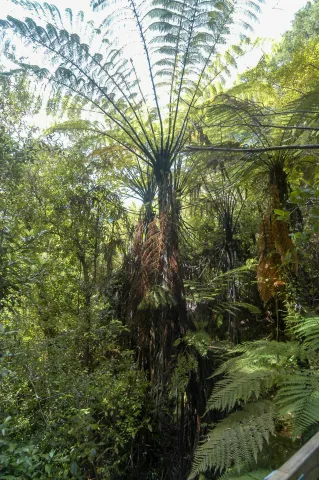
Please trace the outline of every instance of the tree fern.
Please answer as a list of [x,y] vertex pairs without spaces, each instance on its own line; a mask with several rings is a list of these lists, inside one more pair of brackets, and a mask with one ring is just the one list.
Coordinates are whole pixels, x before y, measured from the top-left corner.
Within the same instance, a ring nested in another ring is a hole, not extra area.
[[[76,16],[68,8],[63,16],[55,6],[23,0],[14,0],[33,15],[24,21],[11,17],[1,21],[1,28],[12,31],[33,47],[45,53],[52,63],[46,69],[15,61],[20,67],[42,78],[47,78],[56,89],[56,99],[62,100],[64,92],[69,94],[69,102],[83,106],[89,104],[97,111],[104,115],[108,130],[116,128],[122,132],[120,139],[117,133],[115,139],[153,165],[160,161],[168,170],[183,145],[190,112],[202,95],[203,90],[212,81],[206,70],[213,62],[221,45],[225,43],[231,23],[238,26],[238,33],[250,27],[248,22],[256,18],[261,0],[255,2],[246,0],[221,1],[185,0],[178,2],[170,0],[161,3],[157,0],[149,1],[123,0],[121,5],[108,3],[108,15],[97,29],[91,22],[86,22],[82,12]],[[131,38],[139,44],[136,48],[149,75],[141,80],[138,64],[130,55],[126,46],[119,40],[124,24],[126,32],[132,30]],[[93,8],[104,6],[104,1],[92,1]],[[81,40],[81,32],[76,31],[80,26],[86,43]],[[14,60],[13,51],[7,48],[8,55]],[[234,62],[234,57],[228,53],[229,64]],[[101,47],[94,51],[97,44]]]
[[[98,28],[81,13],[76,16],[68,8],[64,16],[56,7],[27,0],[11,0],[26,9],[31,15],[23,21],[12,17],[0,21],[3,31],[17,35],[28,45],[45,55],[46,64],[39,67],[22,62],[16,57],[10,34],[5,43],[5,52],[20,68],[51,84],[53,88],[53,97],[51,101],[55,111],[70,108],[76,112],[81,112],[89,105],[93,112],[101,115],[103,127],[98,126],[106,147],[117,143],[135,160],[137,168],[145,172],[145,165],[156,182],[160,227],[165,236],[160,253],[164,263],[160,280],[164,287],[172,290],[177,298],[183,299],[183,289],[179,267],[178,227],[179,223],[176,198],[181,170],[181,152],[187,138],[190,116],[212,81],[209,69],[223,49],[232,25],[234,34],[242,35],[249,27],[247,20],[251,21],[259,11],[259,5],[263,0],[238,0],[124,0],[108,3],[106,16]],[[227,55],[228,61],[234,64],[234,57],[242,54],[241,50],[233,49],[233,55]],[[94,8],[103,7],[107,2],[98,0],[91,2]],[[221,64],[216,76],[227,70],[227,60]],[[132,41],[136,48],[132,56]],[[130,45],[125,45],[125,38],[129,39]]]

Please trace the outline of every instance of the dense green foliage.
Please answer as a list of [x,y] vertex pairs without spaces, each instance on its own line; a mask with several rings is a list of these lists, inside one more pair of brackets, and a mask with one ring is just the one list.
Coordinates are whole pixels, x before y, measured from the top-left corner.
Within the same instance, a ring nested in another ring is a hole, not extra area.
[[[231,88],[223,86],[223,76],[236,68],[236,60],[250,44],[244,33],[259,13],[259,1],[129,1],[113,12],[104,1],[91,2],[93,8],[105,13],[105,20],[98,26],[67,9],[64,15],[51,5],[23,0],[11,0],[31,15],[24,20],[11,17],[0,21],[4,53],[18,68],[0,73],[0,479],[154,480],[159,479],[261,479],[278,467],[319,429],[319,224],[318,109],[319,71],[318,0],[309,3],[296,17],[292,30],[253,68],[240,76]],[[137,30],[131,37],[141,40],[134,59],[127,58],[127,47],[121,40],[124,25]],[[32,117],[45,111],[54,116],[54,125],[45,132],[30,126]],[[21,40],[38,53],[37,66],[18,55]],[[223,48],[235,26],[240,38],[239,45]],[[36,85],[48,86],[49,98]]]

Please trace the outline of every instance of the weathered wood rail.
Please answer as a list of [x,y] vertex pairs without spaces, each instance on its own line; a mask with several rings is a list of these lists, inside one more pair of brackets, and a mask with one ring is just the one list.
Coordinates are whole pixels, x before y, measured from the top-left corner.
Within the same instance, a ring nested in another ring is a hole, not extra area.
[[277,470],[268,475],[265,480],[319,480],[319,433],[317,433],[300,449],[283,465]]

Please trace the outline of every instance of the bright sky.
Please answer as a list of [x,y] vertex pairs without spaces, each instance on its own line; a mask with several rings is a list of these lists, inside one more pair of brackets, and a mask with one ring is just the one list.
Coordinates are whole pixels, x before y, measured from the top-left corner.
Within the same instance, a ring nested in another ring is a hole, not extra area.
[[290,28],[293,19],[296,12],[307,4],[307,0],[264,0],[264,4],[262,7],[262,13],[259,25],[255,25],[255,35],[261,37],[266,37],[277,38]]
[[261,37],[269,39],[263,45],[262,50],[257,49],[244,57],[239,63],[239,68],[241,72],[256,65],[262,54],[270,52],[274,40],[278,40],[283,33],[291,28],[292,22],[296,13],[299,10],[307,4],[308,0],[264,0],[264,4],[262,6],[262,12],[259,19],[259,23],[253,25],[254,29],[254,35],[249,35],[253,38]]

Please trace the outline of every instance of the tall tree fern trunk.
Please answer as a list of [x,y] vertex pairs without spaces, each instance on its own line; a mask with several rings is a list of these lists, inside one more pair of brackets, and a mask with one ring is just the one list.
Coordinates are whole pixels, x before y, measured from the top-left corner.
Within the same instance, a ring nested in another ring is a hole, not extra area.
[[90,372],[91,368],[91,352],[90,345],[91,323],[91,299],[92,295],[90,281],[89,271],[86,259],[84,254],[79,256],[83,272],[83,282],[82,289],[84,300],[83,308],[82,312],[83,328],[84,343],[83,360],[83,364]]
[[172,173],[168,170],[164,171],[157,172],[156,178],[158,189],[158,203],[159,211],[160,229],[163,233],[163,246],[161,255],[162,267],[162,286],[171,292],[173,299],[172,305],[161,313],[167,329],[166,340],[167,345],[165,357],[167,362],[169,362],[173,342],[184,333],[186,326],[186,305],[184,295],[184,290],[182,264],[180,256],[179,239],[179,209],[173,184]]
[[263,215],[262,223],[260,224],[258,246],[259,252],[259,261],[257,271],[257,277],[260,295],[263,301],[268,304],[274,318],[273,338],[277,340],[284,340],[285,336],[285,309],[284,300],[286,296],[285,285],[289,277],[289,284],[295,277],[297,270],[297,256],[294,244],[291,238],[290,231],[292,226],[289,221],[285,221],[276,215],[275,210],[287,210],[288,207],[289,189],[288,177],[285,171],[283,162],[280,158],[273,161],[269,170],[269,203]]
[[[170,290],[174,301],[169,307],[161,309],[160,316],[162,348],[163,355],[162,359],[163,375],[162,379],[166,385],[169,384],[173,370],[176,366],[175,361],[178,355],[178,347],[174,346],[175,341],[184,335],[188,326],[185,296],[184,292],[183,269],[179,243],[179,217],[180,207],[174,186],[172,174],[168,171],[161,171],[157,177],[159,208],[160,227],[164,234],[162,257],[163,266],[162,275],[162,286]],[[190,373],[188,387],[185,393],[180,394],[176,400],[178,416],[176,427],[176,434],[177,446],[174,475],[175,479],[186,479],[188,472],[192,453],[198,434],[197,423],[199,386],[196,376]]]

